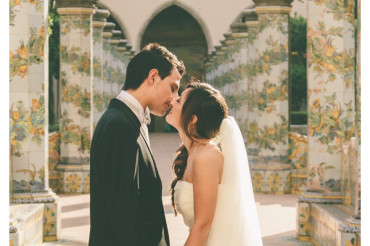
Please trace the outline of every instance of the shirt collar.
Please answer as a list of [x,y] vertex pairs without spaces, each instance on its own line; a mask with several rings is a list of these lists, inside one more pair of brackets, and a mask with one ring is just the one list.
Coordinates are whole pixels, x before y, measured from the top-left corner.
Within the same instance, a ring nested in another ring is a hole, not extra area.
[[133,96],[124,90],[123,90],[117,95],[119,96],[115,97],[127,105],[134,113],[142,124],[150,124],[151,120],[150,115],[150,111],[148,107],[144,110],[142,106],[138,100]]

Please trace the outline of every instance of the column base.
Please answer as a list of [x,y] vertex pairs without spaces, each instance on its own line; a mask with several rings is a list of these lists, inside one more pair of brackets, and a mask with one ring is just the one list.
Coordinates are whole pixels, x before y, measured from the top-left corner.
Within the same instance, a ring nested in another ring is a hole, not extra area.
[[[35,193],[14,193],[12,196],[13,207],[27,205],[38,205],[36,204],[42,205],[43,210],[41,219],[42,223],[41,230],[43,230],[42,235],[43,241],[56,241],[61,235],[61,211],[60,198],[54,193],[49,189],[44,191]],[[16,208],[18,209],[27,211],[27,206]],[[18,237],[19,239],[22,237]]]
[[307,188],[307,177],[308,177],[306,169],[292,169],[291,178],[291,193],[294,194],[301,194],[305,192]]
[[81,165],[77,164],[58,164],[56,170],[58,178],[57,191],[58,193],[69,194],[81,194],[90,193],[90,165],[88,164]]
[[301,241],[309,241],[315,245],[335,245],[337,246],[360,245],[361,237],[361,223],[359,220],[355,220],[349,211],[343,204],[332,204],[333,200],[324,198],[317,200],[321,198],[315,198],[319,203],[307,202],[302,202],[302,198],[300,196],[297,208],[297,227],[298,239]]
[[259,163],[252,168],[251,175],[253,186],[254,191],[256,192],[272,194],[283,194],[290,193],[291,189],[290,187],[291,181],[291,165],[287,164],[279,163],[271,163],[267,164],[263,163]]
[[43,204],[11,204],[9,207],[10,222],[9,223],[9,245],[15,245],[13,246],[24,245],[41,245],[43,240]]

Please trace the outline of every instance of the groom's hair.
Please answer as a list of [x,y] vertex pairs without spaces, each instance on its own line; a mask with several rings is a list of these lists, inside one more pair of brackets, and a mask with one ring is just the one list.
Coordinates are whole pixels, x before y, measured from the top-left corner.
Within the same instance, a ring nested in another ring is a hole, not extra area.
[[169,51],[163,46],[156,43],[150,43],[143,48],[138,54],[134,56],[127,66],[125,83],[123,87],[124,90],[131,89],[135,90],[142,84],[144,80],[148,77],[150,70],[157,69],[160,76],[162,80],[168,76],[175,67],[179,71],[181,77],[185,74],[185,67],[182,61],[179,61],[175,55]]

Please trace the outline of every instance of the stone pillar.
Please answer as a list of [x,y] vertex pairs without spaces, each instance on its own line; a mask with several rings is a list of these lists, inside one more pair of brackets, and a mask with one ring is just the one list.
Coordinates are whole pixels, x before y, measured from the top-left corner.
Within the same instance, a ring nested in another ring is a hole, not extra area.
[[121,91],[124,80],[124,78],[122,78],[122,66],[120,60],[120,56],[121,54],[117,51],[118,45],[122,35],[122,31],[118,30],[113,30],[112,32],[112,36],[110,40],[111,48],[111,55],[112,75],[112,92],[111,97],[116,97],[119,93]]
[[106,108],[105,106],[104,99],[103,74],[103,41],[102,32],[106,22],[106,19],[109,15],[109,11],[101,9],[96,9],[93,18],[93,51],[94,49],[93,56],[93,97],[92,95],[93,101],[93,129],[95,129],[96,125]]
[[63,181],[63,193],[89,193],[90,189],[90,163],[89,159],[90,151],[90,145],[93,127],[92,111],[91,107],[92,103],[93,64],[93,45],[92,16],[94,13],[96,0],[57,0],[57,10],[60,16],[60,69],[61,107],[60,130],[61,134],[60,161],[57,167]]
[[232,66],[230,67],[233,71],[232,79],[234,83],[228,87],[234,91],[233,99],[233,103],[236,111],[235,118],[239,126],[243,136],[246,147],[248,146],[247,142],[247,133],[248,119],[247,115],[248,109],[248,101],[249,101],[247,88],[248,90],[247,64],[248,54],[247,50],[248,40],[248,33],[246,23],[241,20],[237,22],[230,25],[232,33],[224,34],[226,39],[225,44],[232,56],[232,59],[228,63]]
[[289,180],[291,167],[288,163],[288,138],[289,116],[288,84],[289,78],[289,14],[291,10],[291,5],[292,0],[254,0],[256,5],[255,10],[258,15],[259,24],[258,43],[259,43],[257,51],[258,57],[254,62],[256,77],[258,96],[257,103],[257,107],[259,111],[258,125],[259,131],[259,146],[258,163],[254,168],[260,170],[264,173],[264,187],[261,189],[266,192],[277,193],[289,192]]
[[120,81],[120,88],[122,88],[125,82],[126,76],[126,71],[128,63],[129,63],[130,57],[125,55],[124,52],[126,51],[126,47],[127,41],[126,39],[120,39],[118,45],[117,50],[119,54],[121,65],[122,66],[121,69],[122,69],[121,76],[122,81]]
[[252,169],[252,173],[253,186],[255,191],[262,191],[263,179],[261,173],[254,174],[253,169],[256,165],[258,160],[258,143],[259,139],[258,134],[258,116],[257,99],[258,101],[257,92],[257,84],[254,63],[258,56],[256,51],[258,47],[258,16],[254,9],[249,9],[243,12],[245,17],[248,32],[247,47],[247,72],[248,82],[247,86],[248,96],[248,103],[247,116],[248,120],[247,135],[247,150],[249,163]]
[[[356,138],[356,120],[355,116],[356,86],[355,75],[356,71],[355,46],[355,25],[354,20],[355,0],[335,1],[335,5],[326,1],[308,1],[308,32],[307,36],[308,42],[308,130],[308,187],[305,193],[299,198],[298,213],[301,207],[323,207],[322,203],[329,204],[351,204],[350,190],[343,189],[346,181],[351,180],[350,173],[345,173],[345,169],[351,171],[351,155],[357,155],[351,151],[356,150],[355,146],[359,143]],[[312,232],[299,234],[299,237],[311,236],[311,240],[320,241],[331,235],[323,235],[319,233],[331,225],[320,226],[319,218],[312,212],[309,224]],[[356,235],[347,228],[337,230],[337,245],[356,245]],[[332,217],[332,209],[339,207],[334,205],[324,211],[325,216]],[[351,213],[344,205],[340,205],[349,217]]]
[[111,53],[111,47],[110,40],[112,36],[112,32],[115,26],[115,24],[110,22],[107,22],[103,30],[103,78],[104,84],[103,89],[106,96],[105,101],[104,99],[105,107],[105,108],[108,107],[110,101],[112,96],[112,74]]
[[356,64],[356,133],[357,141],[356,139],[357,158],[357,162],[358,182],[356,188],[356,199],[354,203],[355,205],[355,215],[361,220],[361,209],[360,211],[359,206],[361,199],[361,0],[357,0],[357,24],[358,22],[357,31],[357,38],[356,43],[357,41]]
[[[341,145],[348,143],[351,138],[355,136],[355,53],[353,0],[349,0],[347,6],[343,3],[337,3],[336,7],[323,3],[309,2],[308,37],[308,96],[309,104],[308,111],[309,115],[308,126],[309,130],[308,141],[309,150],[308,157],[308,163],[310,174],[308,181],[308,191],[313,192],[320,198],[330,199],[340,202],[341,158]],[[323,15],[325,18],[323,23]]]
[[[48,55],[49,49],[47,39],[48,31],[47,20],[48,1],[44,0],[37,1],[10,1],[9,6],[10,14],[9,41],[9,117],[10,149],[10,205],[9,216],[13,226],[13,232],[10,236],[10,243],[29,244],[55,240],[60,236],[60,213],[59,198],[49,189],[48,174],[48,153],[47,149],[48,143]],[[25,218],[29,218],[28,223],[24,222]],[[26,235],[21,239],[21,234]],[[36,209],[28,209],[31,207]]]

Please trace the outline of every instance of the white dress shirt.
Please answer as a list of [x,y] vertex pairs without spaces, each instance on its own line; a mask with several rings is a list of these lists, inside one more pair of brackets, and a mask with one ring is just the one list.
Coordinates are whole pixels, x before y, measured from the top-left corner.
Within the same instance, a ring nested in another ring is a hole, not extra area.
[[151,120],[150,115],[150,111],[148,107],[144,110],[142,106],[138,100],[133,96],[124,90],[122,90],[116,98],[118,99],[127,105],[133,112],[137,117],[141,124],[141,125],[140,129],[144,136],[145,136],[149,146],[150,148],[148,129],[146,124],[150,124]]

